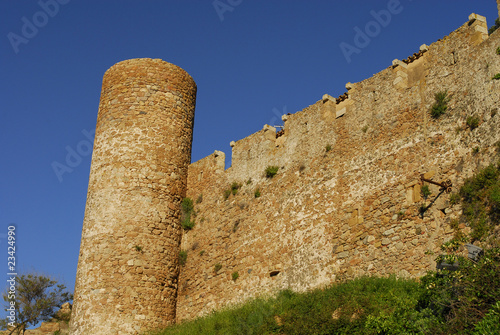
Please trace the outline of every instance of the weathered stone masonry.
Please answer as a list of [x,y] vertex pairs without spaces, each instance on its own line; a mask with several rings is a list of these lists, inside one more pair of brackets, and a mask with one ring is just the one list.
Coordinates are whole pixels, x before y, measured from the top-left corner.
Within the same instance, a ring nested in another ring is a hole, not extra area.
[[[224,169],[225,154],[219,151],[189,166],[196,90],[196,84],[184,70],[160,60],[138,59],[121,62],[110,68],[104,76],[90,176],[71,324],[71,334],[137,334],[145,330],[196,317],[246,299],[286,288],[301,291],[326,286],[340,279],[366,275],[396,275],[418,277],[435,266],[434,260],[441,244],[454,235],[450,222],[460,216],[461,208],[449,204],[449,196],[431,184],[432,196],[426,201],[420,197],[420,174],[437,181],[450,179],[456,187],[478,169],[500,158],[495,146],[500,139],[500,81],[491,78],[500,71],[500,56],[495,53],[500,44],[500,30],[488,37],[485,17],[472,14],[468,22],[447,36],[402,61],[394,60],[392,65],[364,81],[346,85],[348,92],[337,99],[327,94],[319,101],[297,113],[283,116],[284,131],[277,135],[275,128],[265,125],[262,130],[232,144],[232,167]],[[180,201],[185,195],[195,200],[195,228],[182,232],[180,228]],[[431,119],[428,113],[436,93],[447,90],[451,98],[446,114],[437,120]],[[223,194],[233,181],[242,185],[237,194],[225,199]],[[265,179],[264,170],[269,165],[280,166],[278,174],[272,179]],[[468,115],[480,118],[479,128],[472,130],[465,125]],[[178,257],[180,249],[188,251],[187,263],[179,269]],[[422,216],[418,207],[433,204]],[[462,224],[458,227],[467,232],[469,228]]]
[[78,267],[71,330],[71,334],[135,334],[148,329],[165,326],[175,320],[178,275],[179,271],[178,256],[181,238],[180,223],[180,201],[185,196],[188,165],[190,161],[193,123],[196,93],[196,84],[186,72],[178,67],[158,59],[134,59],[121,62],[110,68],[104,75],[94,146]]
[[[460,208],[449,204],[449,194],[439,192],[439,187],[430,184],[432,194],[425,205],[433,205],[421,216],[418,209],[424,202],[420,195],[420,175],[424,173],[435,181],[450,179],[456,187],[480,168],[500,158],[494,144],[500,140],[500,81],[491,78],[500,71],[500,56],[495,53],[500,44],[500,31],[488,37],[485,17],[473,14],[466,23],[448,36],[428,46],[423,45],[418,53],[403,61],[395,60],[392,66],[361,82],[346,85],[348,93],[339,99],[326,95],[319,101],[300,112],[283,116],[285,133],[277,138],[275,128],[265,125],[262,130],[232,144],[232,166],[224,170],[224,153],[218,152],[190,165],[188,177],[188,197],[203,200],[195,205],[197,215],[194,229],[183,233],[181,248],[188,251],[187,264],[181,268],[177,309],[177,320],[189,319],[246,299],[288,288],[300,291],[321,287],[340,279],[366,275],[396,275],[416,277],[435,267],[434,260],[441,244],[452,237],[454,232],[449,223],[460,216]],[[451,98],[446,115],[434,121],[428,114],[436,93],[446,90]],[[233,181],[243,185],[237,194],[225,200],[223,194]],[[478,129],[471,130],[465,125],[467,116],[476,116],[481,120]],[[270,165],[280,166],[278,174],[272,179],[264,178],[264,169]],[[238,272],[238,280],[232,281],[232,272]],[[223,267],[215,272],[214,264],[219,264]],[[261,196],[256,198],[254,194],[258,188]],[[468,231],[462,223],[459,228]]]

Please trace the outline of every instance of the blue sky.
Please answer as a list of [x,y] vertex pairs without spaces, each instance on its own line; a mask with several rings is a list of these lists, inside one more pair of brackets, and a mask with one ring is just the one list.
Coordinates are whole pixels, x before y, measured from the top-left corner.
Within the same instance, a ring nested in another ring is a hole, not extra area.
[[[188,0],[141,1],[119,0],[43,0],[39,1],[3,0],[0,4],[0,88],[1,106],[0,138],[1,142],[0,181],[0,273],[7,273],[7,226],[16,224],[17,242],[16,256],[18,271],[32,271],[52,275],[72,289],[74,285],[91,159],[89,141],[85,133],[95,129],[102,78],[105,71],[116,62],[139,57],[160,58],[184,68],[198,84],[192,162],[219,150],[225,151],[230,165],[230,141],[243,138],[261,129],[264,124],[280,124],[277,115],[299,111],[318,100],[326,93],[335,96],[344,94],[346,82],[358,82],[391,65],[393,58],[402,59],[418,51],[420,44],[430,44],[461,26],[472,12],[486,16],[490,27],[498,15],[495,0],[385,0],[381,1],[215,0],[200,1]],[[355,44],[356,27],[365,32],[368,24],[370,40]],[[358,49],[346,57],[340,46],[348,44]],[[67,167],[62,174],[54,172],[54,165]],[[378,13],[383,24],[377,23],[373,13]]]

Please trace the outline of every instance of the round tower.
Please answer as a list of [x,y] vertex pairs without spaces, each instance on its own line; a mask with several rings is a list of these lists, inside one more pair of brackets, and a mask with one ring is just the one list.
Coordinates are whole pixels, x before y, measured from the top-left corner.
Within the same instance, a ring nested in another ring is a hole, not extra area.
[[158,59],[132,59],[115,64],[104,75],[97,122],[76,280],[73,312],[70,327],[71,335],[136,334],[148,329],[164,327],[175,320],[179,265],[178,260],[181,236],[180,217],[180,203],[186,192],[187,170],[190,160],[196,93],[196,84],[186,71],[176,66]]

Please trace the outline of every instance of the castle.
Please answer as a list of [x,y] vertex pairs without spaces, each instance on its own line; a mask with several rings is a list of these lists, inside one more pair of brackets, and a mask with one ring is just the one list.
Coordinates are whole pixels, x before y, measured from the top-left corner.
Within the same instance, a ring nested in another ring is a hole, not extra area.
[[[300,291],[326,286],[338,280],[364,275],[418,277],[436,266],[434,260],[441,244],[453,237],[455,229],[468,230],[464,223],[452,229],[450,222],[460,217],[460,207],[449,203],[449,194],[433,184],[429,184],[432,193],[428,199],[421,198],[422,176],[437,183],[449,179],[455,187],[477,170],[499,158],[496,145],[500,140],[500,81],[492,79],[500,70],[500,31],[488,35],[486,18],[472,13],[467,22],[449,35],[428,46],[423,45],[418,52],[404,60],[394,60],[392,65],[366,80],[346,85],[347,93],[337,98],[328,95],[300,112],[283,116],[284,127],[281,132],[267,125],[257,132],[232,144],[232,165],[225,169],[225,155],[220,151],[189,165],[190,158],[196,89],[193,79],[179,67],[157,59],[133,59],[114,64],[104,75],[92,162],[70,329],[72,334],[135,334],[186,319],[190,319],[253,297],[287,288]],[[186,230],[181,227],[181,202],[186,196],[194,200],[194,228]],[[446,92],[450,99],[446,113],[436,120],[428,114],[438,92]],[[266,176],[265,171],[270,165],[279,168],[274,176]],[[479,120],[478,128],[467,126],[467,117]]]

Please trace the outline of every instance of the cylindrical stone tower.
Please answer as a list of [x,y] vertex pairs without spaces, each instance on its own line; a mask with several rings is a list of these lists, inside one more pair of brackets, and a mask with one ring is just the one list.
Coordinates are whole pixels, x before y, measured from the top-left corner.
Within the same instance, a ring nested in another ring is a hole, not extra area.
[[90,175],[75,289],[74,305],[70,328],[71,334],[86,335],[136,334],[148,329],[164,327],[175,320],[176,303],[179,268],[178,259],[181,235],[180,220],[180,203],[186,192],[187,170],[190,160],[196,93],[196,83],[183,69],[159,59],[132,59],[115,64],[104,75],[99,108]]

